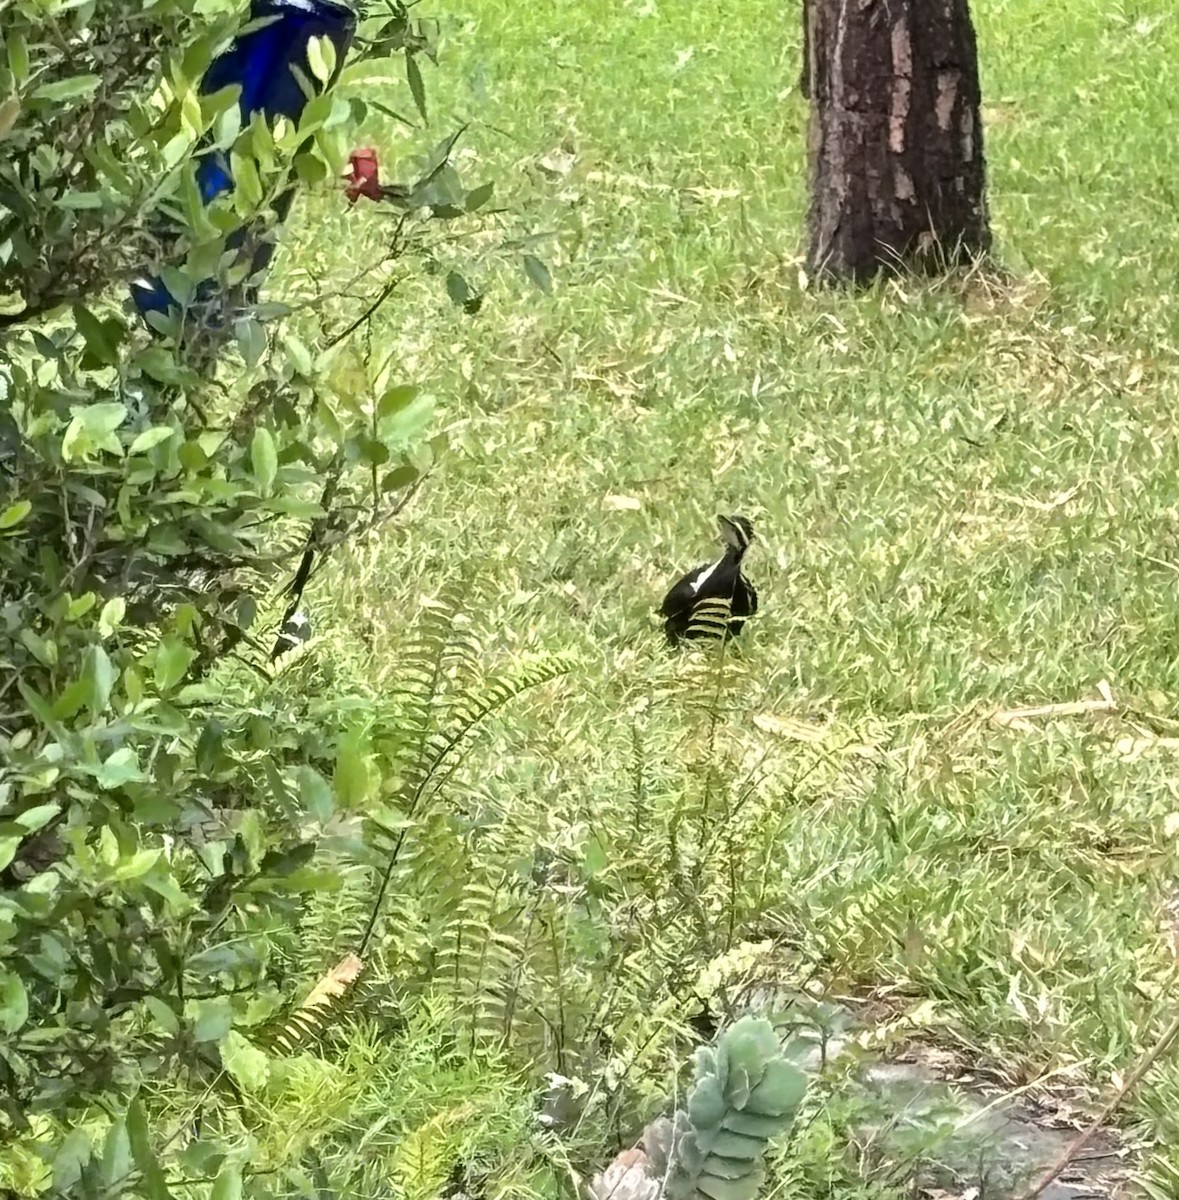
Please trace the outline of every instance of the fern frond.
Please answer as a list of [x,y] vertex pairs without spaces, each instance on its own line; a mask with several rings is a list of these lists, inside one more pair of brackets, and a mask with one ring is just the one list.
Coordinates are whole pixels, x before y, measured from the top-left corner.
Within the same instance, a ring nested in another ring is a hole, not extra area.
[[428,789],[435,792],[461,764],[455,760],[464,744],[486,719],[524,693],[569,672],[574,664],[571,656],[563,654],[544,655],[534,661],[515,664],[502,678],[472,685],[460,695],[448,713],[445,727],[436,731],[425,740],[423,758],[414,768],[414,791],[405,798],[408,802],[405,812],[412,813]]
[[416,1128],[410,1130],[401,1138],[390,1169],[391,1181],[397,1195],[405,1200],[436,1200],[441,1195],[462,1149],[461,1128],[479,1109],[474,1101],[466,1101],[438,1113]]
[[695,605],[692,612],[688,632],[689,638],[702,639],[712,638],[723,639],[727,637],[732,619],[732,607],[730,598],[718,597],[704,599]]
[[439,680],[431,679],[431,703],[417,730],[417,752],[406,762],[393,804],[406,823],[392,838],[385,834],[388,856],[359,950],[362,954],[373,932],[412,823],[422,818],[425,802],[437,795],[462,765],[465,748],[486,719],[526,691],[571,671],[574,660],[568,655],[552,654],[516,663],[508,672],[496,679],[470,682],[454,702],[444,707],[439,703],[441,667],[446,658],[446,647],[435,645],[431,652],[438,667]]
[[438,597],[424,601],[416,625],[414,637],[390,669],[396,675],[390,695],[400,711],[397,730],[403,755],[410,761],[420,758],[422,747],[434,724],[432,718],[447,675],[448,663],[454,644],[454,627],[470,589],[468,580],[461,578],[446,585]]
[[521,954],[521,942],[510,929],[515,915],[514,907],[507,904],[510,882],[502,875],[493,885],[476,880],[465,884],[458,907],[442,932],[437,959],[436,980],[446,990],[470,1051],[501,1038],[506,1021],[507,1001],[517,961]]
[[277,1030],[263,1028],[258,1038],[276,1050],[288,1054],[293,1054],[322,1037],[327,1028],[338,1020],[348,1006],[352,987],[363,971],[364,964],[355,954],[348,954],[318,980],[302,1003],[289,1015]]

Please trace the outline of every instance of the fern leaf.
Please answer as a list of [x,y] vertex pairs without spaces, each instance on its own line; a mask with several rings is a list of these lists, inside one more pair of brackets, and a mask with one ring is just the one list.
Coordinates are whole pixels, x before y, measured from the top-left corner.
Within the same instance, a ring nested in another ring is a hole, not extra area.
[[461,1148],[461,1128],[478,1109],[476,1102],[468,1101],[438,1113],[416,1128],[408,1131],[400,1141],[390,1172],[395,1191],[406,1200],[436,1200],[442,1194]]
[[723,639],[727,636],[732,618],[732,610],[731,601],[727,598],[710,598],[699,602],[693,609],[689,626],[688,635],[693,638],[710,638]]
[[272,1040],[275,1047],[289,1054],[294,1054],[300,1045],[319,1035],[330,1016],[341,1007],[344,997],[364,969],[362,960],[354,954],[348,954],[315,983],[311,991]]

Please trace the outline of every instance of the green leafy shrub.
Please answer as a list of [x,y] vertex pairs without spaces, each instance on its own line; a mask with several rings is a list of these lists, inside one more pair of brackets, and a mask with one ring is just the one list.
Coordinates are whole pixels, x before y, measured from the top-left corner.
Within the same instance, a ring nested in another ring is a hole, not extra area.
[[[366,106],[342,87],[309,103],[298,128],[256,120],[242,128],[233,91],[199,96],[200,75],[242,18],[238,4],[168,0],[81,5],[18,0],[4,11],[0,57],[0,873],[0,1188],[163,1195],[152,1081],[250,1089],[267,1070],[249,1035],[286,1004],[290,975],[313,975],[324,963],[305,964],[298,928],[308,897],[340,887],[340,870],[316,854],[326,826],[362,806],[347,719],[313,725],[272,680],[275,631],[320,557],[344,537],[395,516],[443,447],[426,436],[433,403],[419,388],[357,351],[345,332],[325,345],[312,319],[296,324],[275,299],[241,306],[223,328],[202,324],[192,299],[205,278],[240,301],[258,281],[228,244],[246,225],[276,237],[273,203],[293,174],[307,190],[338,176]],[[427,243],[434,223],[478,207],[437,153],[401,205],[414,218],[402,241]],[[417,55],[430,31],[396,4],[361,22],[356,56]],[[180,307],[147,330],[124,313],[127,281],[142,270],[160,271]],[[238,188],[204,208],[196,188],[193,150],[206,137],[232,159]],[[200,1163],[205,1174],[239,1169],[218,1150]],[[321,44],[308,60],[308,79],[330,76]],[[413,98],[425,104],[417,64],[407,67]],[[162,216],[173,233],[164,247],[153,232]]]

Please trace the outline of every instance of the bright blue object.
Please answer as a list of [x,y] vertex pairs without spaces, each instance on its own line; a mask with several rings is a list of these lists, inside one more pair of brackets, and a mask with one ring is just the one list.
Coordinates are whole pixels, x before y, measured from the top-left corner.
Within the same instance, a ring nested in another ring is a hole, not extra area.
[[[281,115],[297,125],[308,100],[291,68],[296,65],[313,88],[321,87],[308,68],[307,49],[312,38],[326,36],[336,49],[336,67],[328,86],[335,82],[355,34],[356,18],[352,8],[332,0],[251,0],[249,25],[259,25],[236,37],[230,47],[209,66],[200,84],[200,91],[206,95],[230,86],[241,86],[239,106],[243,127],[259,112],[272,124]],[[203,154],[197,166],[197,183],[204,204],[234,187],[226,157],[217,150]],[[136,279],[131,286],[132,299],[142,316],[152,311],[164,314],[176,303],[161,280],[153,275]],[[266,269],[273,254],[273,242],[261,240],[252,254],[251,275]],[[275,208],[280,220],[285,219],[294,195],[292,185],[276,201]],[[212,296],[213,280],[197,286],[198,301]],[[242,230],[226,244],[235,249],[245,241],[248,230]]]
[[282,115],[297,123],[308,101],[290,67],[294,63],[310,79],[307,63],[307,48],[312,38],[326,36],[335,44],[338,71],[350,46],[355,30],[355,14],[348,6],[329,0],[253,0],[250,13],[251,23],[268,22],[238,37],[230,48],[209,66],[199,90],[207,94],[235,84],[242,87],[240,102],[244,121],[250,113],[263,112],[271,122]]

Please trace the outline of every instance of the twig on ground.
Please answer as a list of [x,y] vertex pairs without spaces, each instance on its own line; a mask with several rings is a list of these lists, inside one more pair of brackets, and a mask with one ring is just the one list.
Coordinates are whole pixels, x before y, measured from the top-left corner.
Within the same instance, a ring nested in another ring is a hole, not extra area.
[[1094,713],[1113,712],[1117,710],[1118,705],[1107,682],[1103,680],[1097,684],[1098,698],[1013,709],[999,709],[991,715],[991,722],[1003,726],[1019,726],[1034,718],[1045,717],[1076,716]]
[[1132,1092],[1150,1068],[1179,1037],[1179,1016],[1175,1016],[1155,1044],[1142,1058],[1111,1100],[1103,1108],[1094,1119],[1068,1146],[1035,1187],[1019,1200],[1038,1200],[1069,1165],[1077,1159],[1090,1140],[1106,1123],[1125,1098]]

